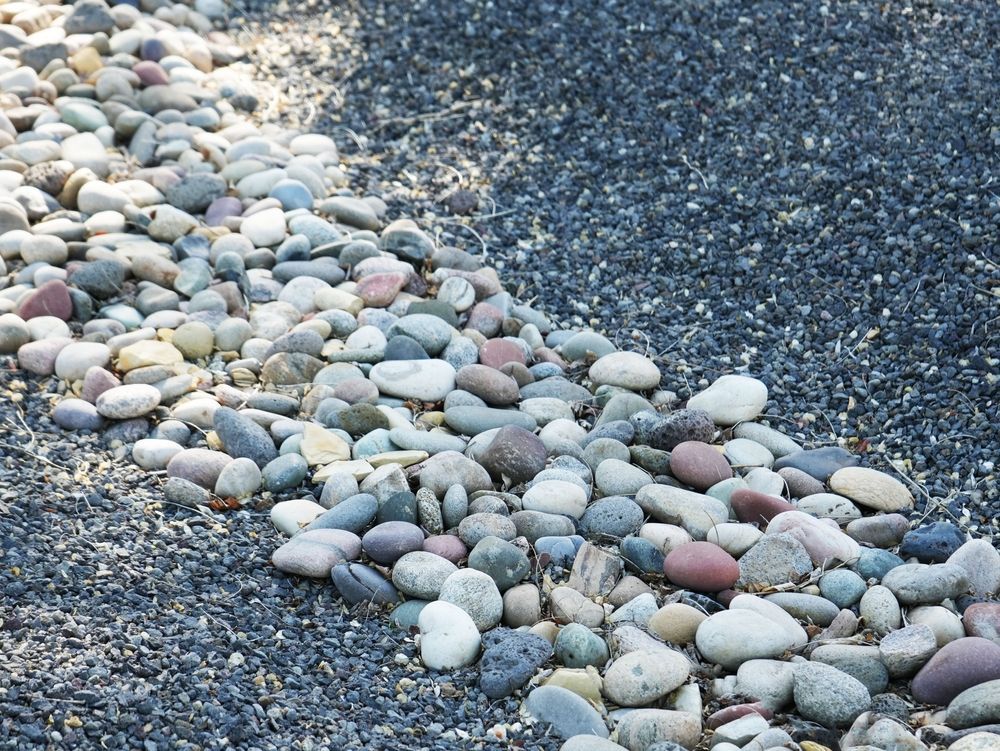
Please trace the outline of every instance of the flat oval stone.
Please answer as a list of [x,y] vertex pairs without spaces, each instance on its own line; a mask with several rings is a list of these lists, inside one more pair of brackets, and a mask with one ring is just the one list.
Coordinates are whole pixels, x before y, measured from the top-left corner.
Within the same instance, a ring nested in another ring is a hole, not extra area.
[[911,683],[911,690],[915,700],[923,703],[946,706],[963,691],[986,682],[1000,679],[1000,646],[988,640],[976,637],[966,637],[946,644],[921,668]]
[[434,600],[438,599],[445,581],[458,570],[455,564],[448,560],[432,553],[421,550],[406,552],[393,565],[392,580],[397,589],[409,596],[427,600]]
[[846,467],[856,467],[860,462],[860,458],[845,449],[838,446],[828,446],[815,449],[811,449],[785,455],[775,462],[774,469],[779,470],[788,467],[798,469],[821,482],[825,482],[837,471]]
[[99,413],[106,418],[123,420],[142,416],[149,413],[159,405],[161,396],[159,391],[155,387],[145,384],[132,384],[113,387],[101,393],[96,402],[96,406]]
[[365,553],[378,563],[387,564],[392,564],[407,553],[421,550],[424,539],[424,535],[421,529],[413,524],[400,521],[389,521],[375,526],[362,537],[362,547]]
[[232,457],[224,453],[201,448],[194,448],[181,451],[170,460],[166,468],[168,477],[179,477],[194,483],[212,491],[223,468],[233,461]]
[[899,480],[884,473],[869,468],[848,466],[838,470],[830,476],[829,483],[831,490],[869,508],[885,512],[894,512],[912,508],[914,501],[912,494]]
[[588,375],[595,384],[615,386],[635,391],[643,391],[656,388],[659,384],[661,375],[658,367],[649,359],[637,353],[631,352],[614,352],[605,355],[599,359],[590,367]]
[[783,630],[776,627],[773,621],[751,610],[727,610],[710,616],[699,625],[695,639],[696,646],[703,657],[710,662],[718,664],[727,670],[734,670],[749,659],[776,658],[795,645],[795,640]]
[[783,499],[748,489],[737,489],[730,495],[730,503],[734,512],[739,520],[744,523],[767,524],[777,515],[787,511],[793,511],[797,508]]
[[350,605],[365,603],[380,605],[390,605],[398,602],[399,597],[395,587],[378,572],[370,567],[356,563],[342,563],[335,566],[331,572],[331,577],[341,597]]
[[954,599],[969,590],[969,582],[965,569],[953,564],[918,564],[899,565],[886,573],[881,583],[891,591],[901,604],[907,605],[924,604],[938,604],[946,599]]
[[715,380],[708,388],[689,399],[686,408],[706,411],[716,424],[727,426],[754,419],[762,412],[767,400],[768,392],[766,385],[757,379],[738,375],[724,375]]
[[717,592],[732,587],[740,576],[739,566],[735,559],[721,548],[709,542],[696,541],[680,545],[671,551],[664,560],[663,571],[667,578],[676,586],[707,592]]
[[722,454],[710,445],[696,441],[686,441],[675,446],[671,452],[670,465],[671,472],[676,478],[702,492],[720,481],[732,478],[732,469]]
[[449,363],[439,360],[401,360],[378,363],[372,367],[369,377],[382,393],[408,399],[416,399],[427,402],[441,402],[455,387],[455,370]]

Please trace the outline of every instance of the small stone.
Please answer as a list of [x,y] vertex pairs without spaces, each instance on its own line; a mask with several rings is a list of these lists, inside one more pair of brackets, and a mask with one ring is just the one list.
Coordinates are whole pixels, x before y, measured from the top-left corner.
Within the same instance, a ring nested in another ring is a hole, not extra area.
[[887,634],[881,640],[879,646],[879,654],[891,677],[895,679],[911,676],[924,665],[937,650],[937,642],[933,631],[927,625],[910,625]]
[[665,751],[677,751],[676,745],[686,749],[694,748],[701,738],[701,717],[689,712],[660,709],[637,709],[625,715],[617,726],[617,736],[619,743],[631,751],[657,751],[661,748]]
[[478,655],[481,645],[480,634],[474,622],[464,610],[450,603],[437,601],[429,604],[422,610],[418,619],[418,626],[420,630],[420,644],[421,658],[426,667],[432,670],[447,671],[465,667],[473,663]]
[[671,452],[670,465],[671,473],[680,480],[698,490],[703,491],[715,484],[732,476],[732,469],[722,454],[710,445],[695,441],[686,441],[675,446]]
[[646,651],[638,650],[624,655],[615,660],[607,670],[604,677],[604,695],[619,706],[638,707],[650,704],[672,692],[687,681],[691,667],[689,659],[680,653],[667,650]]
[[676,586],[707,592],[717,592],[732,587],[740,577],[740,567],[736,560],[725,551],[712,543],[695,541],[678,546],[665,557],[663,568],[665,576]]
[[587,627],[577,623],[570,623],[560,629],[555,641],[554,647],[556,659],[563,665],[569,668],[581,668],[591,665],[601,668],[610,658],[610,652],[604,639]]
[[492,578],[482,572],[470,568],[456,571],[445,580],[438,596],[439,601],[449,602],[458,606],[468,613],[480,632],[493,628],[500,622],[503,612],[502,596]]
[[969,590],[969,582],[965,570],[954,564],[907,564],[894,568],[883,576],[882,584],[892,592],[900,603],[905,605],[924,604],[938,604],[947,599],[953,599]]
[[595,384],[615,386],[635,391],[643,391],[657,388],[661,375],[658,367],[652,361],[637,353],[631,352],[612,352],[598,359],[589,369],[589,377]]

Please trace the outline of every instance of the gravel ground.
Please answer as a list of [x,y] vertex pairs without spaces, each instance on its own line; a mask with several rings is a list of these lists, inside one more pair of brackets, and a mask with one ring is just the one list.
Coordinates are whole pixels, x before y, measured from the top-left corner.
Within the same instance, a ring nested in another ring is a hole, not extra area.
[[[383,3],[349,0],[341,3],[246,7],[244,39],[254,40],[253,61],[277,91],[267,115],[334,133],[363,183],[452,243],[486,252],[517,292],[569,324],[591,325],[657,354],[680,397],[718,373],[747,370],[771,385],[771,419],[820,443],[842,440],[927,486],[931,507],[985,533],[1000,509],[992,463],[998,455],[996,377],[999,198],[994,184],[1000,128],[995,110],[1000,8],[989,2],[929,3],[904,12],[890,4],[625,2]],[[52,385],[0,374],[0,748],[134,748],[141,738],[147,748],[472,748],[497,744],[485,739],[492,724],[517,721],[516,701],[488,703],[470,670],[430,681],[416,665],[412,640],[376,614],[344,613],[330,586],[278,576],[266,561],[278,542],[262,508],[210,518],[159,504],[158,477],[136,473],[93,436],[66,436],[46,417]],[[514,727],[509,738],[532,749],[558,747]],[[470,216],[460,216],[460,187],[479,198]]]
[[[993,464],[999,455],[998,410],[1000,189],[997,162],[1000,128],[996,107],[1000,6],[990,2],[921,2],[911,7],[867,2],[601,2],[416,2],[255,3],[243,7],[255,64],[284,96],[274,99],[271,116],[332,132],[369,188],[455,245],[487,252],[513,290],[569,324],[588,325],[659,354],[668,381],[682,398],[722,372],[749,372],[771,386],[770,416],[784,430],[798,430],[816,445],[839,441],[922,485],[917,513],[948,517],[980,533],[995,534],[1000,505]],[[470,219],[451,211],[459,188],[479,197]]]

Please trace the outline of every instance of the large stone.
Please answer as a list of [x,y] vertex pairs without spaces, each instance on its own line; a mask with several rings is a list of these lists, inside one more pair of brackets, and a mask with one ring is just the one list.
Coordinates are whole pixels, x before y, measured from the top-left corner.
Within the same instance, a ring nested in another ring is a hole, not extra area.
[[767,400],[768,392],[766,385],[757,379],[738,375],[725,375],[720,377],[707,388],[689,399],[686,408],[705,410],[717,425],[730,426],[746,420],[753,420],[762,412]]
[[562,687],[551,685],[546,685],[533,689],[524,704],[524,709],[539,723],[548,726],[549,732],[558,737],[568,738],[578,735],[592,735],[607,739],[609,733],[599,713],[582,697]]
[[850,726],[858,716],[869,709],[871,702],[869,692],[861,682],[844,672],[826,664],[815,662],[806,662],[795,665],[793,694],[796,707],[802,716],[827,727],[836,728]]
[[648,705],[667,695],[686,682],[690,672],[690,661],[682,653],[665,650],[648,651],[638,650],[624,655],[615,660],[607,670],[604,677],[604,695],[619,706],[639,707]]
[[471,617],[463,610],[457,606],[447,602],[436,601],[429,604],[421,611],[418,621],[421,637],[420,643],[421,659],[426,667],[432,670],[447,671],[465,667],[473,663],[478,655],[481,644],[480,634]]
[[961,692],[983,683],[1000,679],[1000,646],[988,640],[976,637],[965,637],[945,645],[921,668],[911,683],[911,689],[914,699],[919,702],[938,705],[947,705]]
[[836,471],[828,480],[831,490],[869,508],[885,512],[894,512],[912,508],[914,501],[912,494],[900,481],[889,475],[869,468],[859,467],[845,467]]
[[226,453],[235,458],[242,457],[251,459],[257,466],[262,468],[278,456],[278,452],[270,435],[265,429],[249,418],[228,407],[221,407],[214,412],[213,425]]
[[644,751],[655,748],[675,748],[679,746],[689,750],[695,748],[701,737],[701,718],[697,715],[689,712],[661,709],[637,709],[625,715],[617,726],[617,737],[619,743],[630,751]]

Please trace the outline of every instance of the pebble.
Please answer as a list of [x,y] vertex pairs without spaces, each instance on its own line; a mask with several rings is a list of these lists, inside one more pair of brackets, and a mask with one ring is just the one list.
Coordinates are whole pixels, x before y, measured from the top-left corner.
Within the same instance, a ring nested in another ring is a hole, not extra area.
[[947,599],[953,599],[967,592],[969,588],[968,576],[963,568],[954,564],[922,564],[918,563],[898,566],[886,573],[881,583],[892,592],[902,605],[929,604],[938,604]]
[[600,668],[606,664],[610,657],[610,652],[607,644],[604,639],[589,628],[578,623],[570,623],[560,628],[554,644],[554,653],[560,664],[570,668],[584,668],[590,665]]
[[707,661],[720,665],[727,670],[735,670],[743,663],[749,660],[777,658],[796,643],[788,633],[776,627],[773,621],[751,610],[728,610],[708,616],[698,627],[694,640],[699,652]]
[[836,471],[829,477],[829,485],[832,491],[847,497],[861,505],[875,510],[889,513],[912,508],[914,502],[912,494],[900,481],[886,474],[870,468],[846,466]]
[[758,379],[737,375],[724,375],[715,380],[709,387],[688,399],[687,409],[698,409],[707,412],[716,425],[729,426],[756,418],[762,411],[767,401],[768,391],[767,386]]
[[827,727],[847,727],[871,705],[870,693],[861,682],[844,672],[826,664],[815,662],[804,662],[795,665],[794,672],[793,696],[796,708],[804,717]]
[[627,713],[617,725],[617,737],[620,744],[631,751],[655,751],[656,747],[665,748],[660,744],[669,743],[669,751],[676,751],[676,746],[684,748],[694,748],[701,736],[701,722],[700,717],[689,712],[661,709],[638,709]]
[[1000,645],[978,637],[966,637],[946,644],[927,661],[912,680],[910,687],[914,700],[925,703],[946,706],[961,692],[984,683],[1000,679]]
[[603,686],[605,696],[617,705],[625,707],[641,707],[652,703],[672,692],[687,681],[690,671],[690,661],[680,653],[667,650],[647,651],[639,650],[624,655],[614,660],[605,673]]
[[421,660],[428,669],[440,671],[448,671],[468,666],[473,663],[478,656],[481,645],[480,633],[472,619],[466,612],[457,606],[447,602],[435,601],[424,607],[418,619],[418,627],[420,631],[420,650]]
[[561,738],[569,738],[580,735],[596,736],[602,738],[608,738],[609,732],[600,715],[585,699],[566,689],[555,685],[545,685],[532,690],[524,704],[524,709],[538,722],[548,727],[552,734]]

